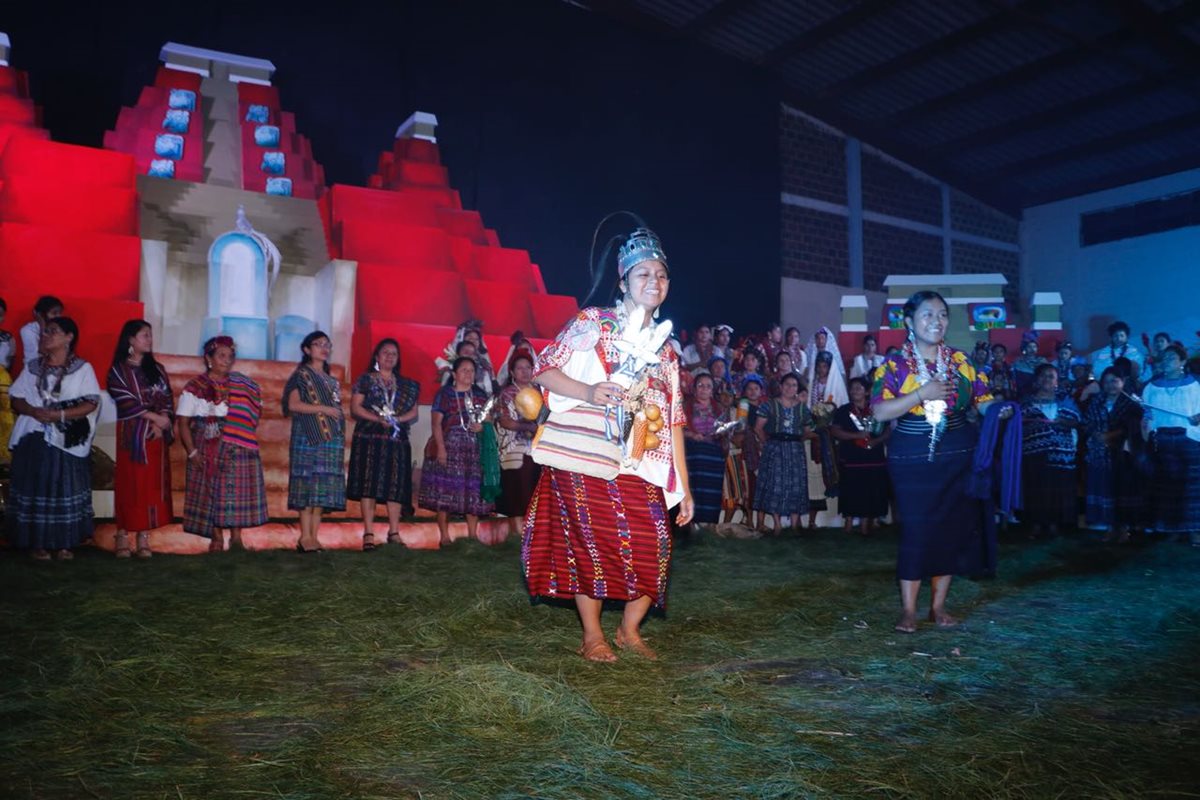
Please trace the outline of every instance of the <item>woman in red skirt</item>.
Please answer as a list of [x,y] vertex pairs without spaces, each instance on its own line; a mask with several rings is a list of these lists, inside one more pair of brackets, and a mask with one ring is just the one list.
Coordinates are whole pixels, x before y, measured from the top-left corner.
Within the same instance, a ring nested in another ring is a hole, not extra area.
[[640,635],[640,624],[652,605],[664,607],[671,555],[670,508],[679,503],[678,524],[686,525],[694,515],[684,455],[678,357],[668,342],[670,323],[656,324],[651,319],[668,294],[669,275],[659,239],[643,226],[628,237],[618,251],[618,285],[624,296],[613,308],[586,307],[539,356],[536,380],[544,388],[550,413],[533,446],[533,457],[544,467],[526,516],[522,554],[530,595],[574,600],[583,627],[583,640],[578,652],[589,661],[610,662],[617,659],[600,626],[602,602],[613,599],[626,601],[614,642],[617,647],[652,659],[657,657]]
[[117,453],[115,482],[116,554],[120,559],[131,556],[128,533],[136,532],[136,553],[139,558],[150,558],[149,531],[170,524],[173,518],[168,447],[172,441],[173,399],[166,370],[154,359],[152,328],[148,322],[139,319],[126,321],[118,338],[112,363],[107,379],[107,390],[117,406]]

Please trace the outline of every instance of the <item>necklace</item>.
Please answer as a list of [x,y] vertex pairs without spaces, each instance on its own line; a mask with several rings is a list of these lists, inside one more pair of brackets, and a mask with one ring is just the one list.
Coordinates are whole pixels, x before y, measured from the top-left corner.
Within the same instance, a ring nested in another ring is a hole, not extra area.
[[460,422],[459,420],[459,427],[464,431],[470,430],[467,421],[468,417],[472,415],[474,410],[474,403],[471,391],[461,392],[455,388],[455,390],[458,401]]
[[[936,346],[935,365],[935,372],[931,374],[924,358],[917,350],[914,342],[910,340],[905,345],[909,368],[917,374],[919,387],[924,385],[935,379],[944,380],[948,377],[949,367],[948,347],[941,343]],[[948,406],[945,400],[929,400],[922,402],[926,420],[930,426],[929,453],[928,460],[933,460],[937,445],[946,427],[945,416]]]

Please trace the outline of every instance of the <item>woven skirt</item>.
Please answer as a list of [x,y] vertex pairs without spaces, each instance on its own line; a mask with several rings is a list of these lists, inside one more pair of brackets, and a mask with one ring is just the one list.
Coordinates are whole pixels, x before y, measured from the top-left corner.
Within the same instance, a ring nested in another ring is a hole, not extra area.
[[648,595],[656,606],[665,607],[671,552],[670,523],[662,490],[636,476],[622,475],[611,481],[548,467],[544,468],[524,522],[522,557],[528,589],[531,595],[568,599],[580,594],[599,599],[631,600]]
[[288,509],[297,510],[319,507],[327,511],[339,511],[345,509],[344,439],[339,436],[330,441],[314,445],[309,444],[293,431],[289,451]]
[[257,527],[269,521],[262,464],[259,451],[215,439],[197,443],[198,455],[188,461],[183,530],[212,539],[215,529]]
[[1187,438],[1183,432],[1165,432],[1161,430],[1155,433],[1152,447],[1154,470],[1152,495],[1154,503],[1154,529],[1160,532],[1171,533],[1200,532],[1200,442]]
[[392,439],[388,433],[365,432],[366,425],[359,424],[352,440],[346,492],[347,498],[355,501],[367,498],[382,502],[400,503],[405,506],[411,505],[412,489],[412,450],[408,438]]
[[1039,525],[1052,525],[1064,527],[1073,527],[1078,523],[1077,504],[1077,474],[1074,468],[1065,468],[1050,463],[1048,456],[1043,453],[1023,454],[1022,463],[1024,507],[1020,515],[1022,522]]
[[694,522],[712,524],[719,522],[722,505],[722,492],[725,475],[725,456],[720,446],[711,442],[687,440],[685,444],[685,453],[690,487],[695,506]]
[[501,488],[501,495],[496,504],[496,511],[509,517],[524,517],[533,494],[536,489],[541,472],[541,466],[534,462],[530,454],[524,454],[521,466],[515,469],[502,469],[500,474]]
[[420,507],[427,510],[455,514],[482,516],[490,514],[494,506],[481,498],[482,471],[478,441],[475,433],[454,427],[444,434],[448,462],[443,466],[434,458],[426,458],[423,463],[419,499]]
[[972,471],[977,434],[973,427],[965,424],[943,433],[933,461],[929,460],[929,437],[923,433],[894,432],[888,444],[888,472],[895,490],[895,499],[901,530],[897,561],[897,577],[902,580],[920,580],[943,575],[972,575],[985,571],[987,564],[987,544],[984,533],[982,503],[967,493],[968,480]]
[[148,531],[171,523],[173,519],[173,510],[168,449],[162,438],[145,441],[147,462],[143,464],[134,462],[129,452],[119,446],[117,453],[114,492],[114,515],[117,526],[122,530],[136,532]]
[[[808,484],[808,461],[804,442],[798,441],[768,440],[763,449],[755,488],[754,509],[773,514],[806,514],[810,508]],[[798,525],[799,520],[792,523]]]
[[39,431],[22,436],[13,452],[10,494],[10,510],[13,544],[19,548],[56,550],[73,548],[93,534],[93,513],[90,474],[90,457],[78,457],[47,444]]
[[1089,525],[1102,526],[1111,529],[1121,526],[1138,524],[1141,520],[1144,504],[1141,492],[1141,480],[1137,472],[1132,455],[1123,451],[1115,451],[1089,459],[1086,465],[1086,520]]

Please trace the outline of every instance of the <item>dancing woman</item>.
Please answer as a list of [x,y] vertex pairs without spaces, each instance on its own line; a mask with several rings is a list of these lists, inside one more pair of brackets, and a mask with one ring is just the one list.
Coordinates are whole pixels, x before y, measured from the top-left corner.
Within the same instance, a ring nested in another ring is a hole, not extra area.
[[[667,297],[670,278],[660,242],[652,232],[641,227],[625,239],[618,252],[618,284],[623,296],[614,308],[585,307],[540,355],[537,380],[549,394],[550,420],[583,402],[605,420],[621,417],[617,407],[634,412],[633,448],[645,448],[638,463],[618,457],[611,480],[578,471],[589,467],[583,457],[571,468],[545,465],[526,517],[522,555],[530,595],[574,599],[584,629],[580,655],[591,661],[609,662],[617,659],[600,626],[602,604],[605,599],[625,600],[624,613],[615,637],[615,645],[649,658],[657,657],[640,635],[640,624],[652,605],[665,605],[671,554],[669,507],[680,504],[676,523],[687,526],[695,512],[685,463],[679,358],[652,318]],[[653,417],[661,433],[635,441],[644,420]],[[539,459],[539,441],[534,444],[534,458]]]
[[[897,568],[903,610],[895,630],[908,634],[917,630],[917,600],[922,580],[931,581],[931,608],[929,618],[940,627],[952,627],[958,623],[944,608],[953,573],[975,573],[983,564],[981,503],[968,494],[968,478],[972,472],[977,430],[967,422],[966,413],[973,405],[982,412],[993,399],[986,378],[975,371],[966,354],[943,343],[949,324],[949,307],[937,291],[916,292],[906,303],[902,313],[909,336],[900,353],[889,357],[873,389],[873,416],[880,421],[898,420],[888,446],[888,468],[894,486],[901,529]],[[1000,412],[1004,418],[1012,414],[1007,407]]]

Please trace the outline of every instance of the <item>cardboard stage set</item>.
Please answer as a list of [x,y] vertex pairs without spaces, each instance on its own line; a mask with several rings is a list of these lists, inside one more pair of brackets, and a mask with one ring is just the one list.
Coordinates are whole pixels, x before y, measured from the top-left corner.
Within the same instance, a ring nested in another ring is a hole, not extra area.
[[[417,460],[429,431],[428,406],[438,386],[435,362],[464,319],[483,320],[486,344],[496,360],[508,351],[510,334],[519,329],[540,347],[578,310],[576,298],[547,294],[539,268],[525,250],[506,248],[475,211],[465,210],[440,161],[434,115],[417,112],[397,129],[392,149],[382,153],[367,187],[325,184],[323,171],[272,82],[274,67],[269,61],[170,43],[162,48],[154,84],[143,89],[135,106],[122,108],[102,150],[51,142],[29,93],[27,75],[0,60],[0,293],[8,302],[7,327],[14,329],[28,321],[38,295],[56,294],[80,327],[79,353],[93,364],[103,384],[118,332],[126,319],[144,318],[154,326],[155,348],[170,374],[176,394],[201,368],[202,341],[219,331],[235,337],[239,369],[260,383],[266,405],[259,431],[271,518],[296,519],[286,508],[288,422],[279,414],[282,388],[300,355],[299,342],[310,331],[324,329],[334,341],[333,369],[345,387],[365,368],[374,343],[389,335],[401,343],[403,373],[421,382],[422,419],[411,434]],[[360,547],[362,528],[353,502],[343,515],[328,515],[320,535],[326,547]],[[151,534],[156,551],[203,552],[207,541],[183,532],[178,523]],[[297,526],[275,523],[245,533],[250,548],[295,545]],[[436,528],[430,523],[406,525],[401,534],[410,547],[437,546]],[[101,466],[95,488],[96,515],[112,516],[111,474]],[[174,446],[171,465],[176,513],[183,509],[184,453]],[[111,412],[97,439],[98,449],[113,459],[115,443]],[[505,520],[480,523],[480,538],[489,542],[504,536]],[[112,548],[112,525],[100,525],[97,541]],[[12,371],[19,371],[24,354],[18,352]]]

